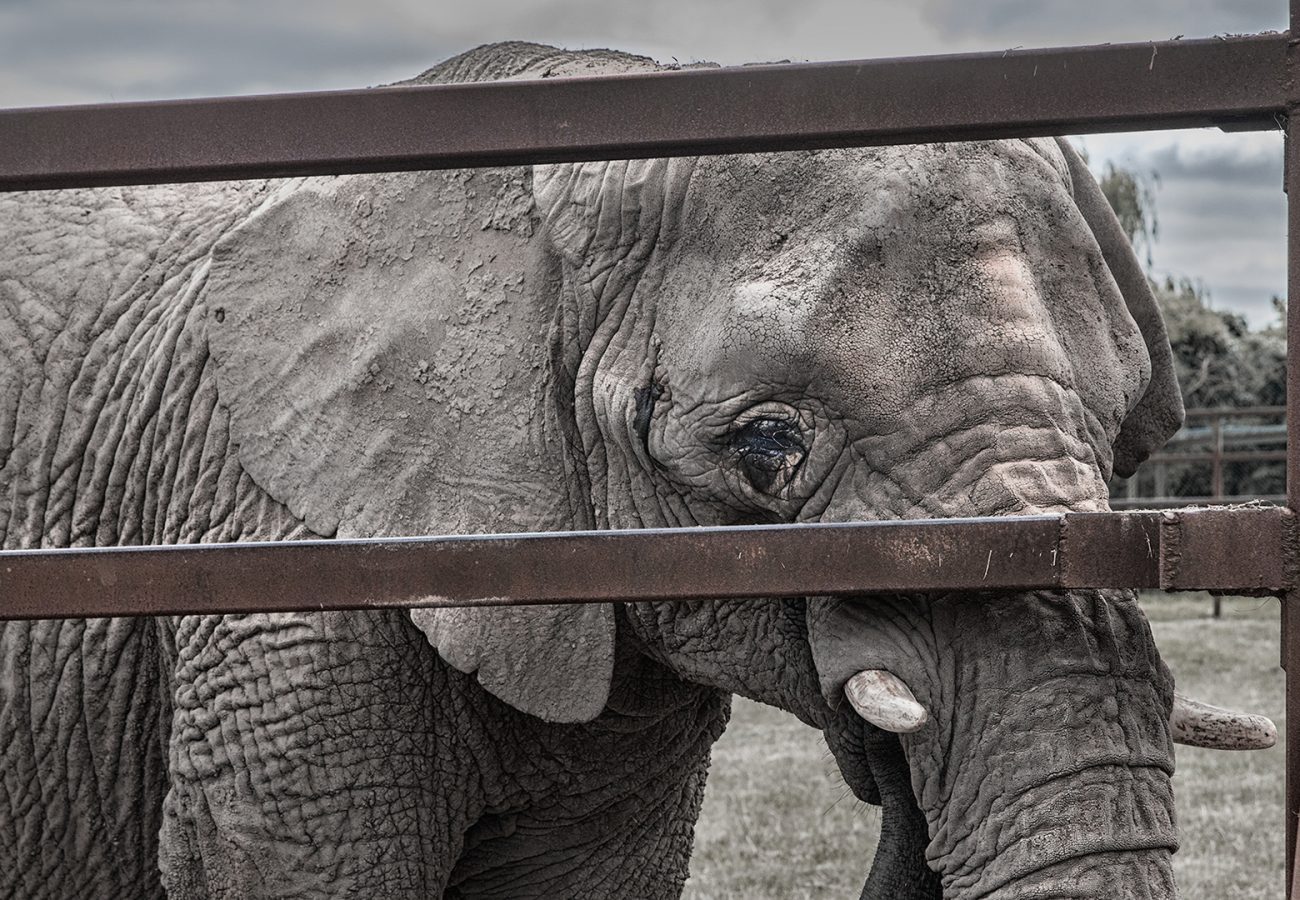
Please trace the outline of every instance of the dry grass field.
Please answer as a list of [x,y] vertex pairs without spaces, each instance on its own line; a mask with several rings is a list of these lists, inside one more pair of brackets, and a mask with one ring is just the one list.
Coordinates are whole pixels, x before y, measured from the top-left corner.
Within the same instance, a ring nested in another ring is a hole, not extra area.
[[[737,699],[730,728],[716,747],[686,895],[689,900],[857,898],[869,867],[878,832],[879,812],[848,795],[819,736],[781,712]],[[1175,782],[1183,845],[1175,860],[1182,895],[1188,898],[1252,900],[1282,896],[1283,751],[1280,747],[1253,753],[1226,753],[1179,747]],[[1266,713],[1283,727],[1283,683],[1278,661],[1278,601],[1245,598],[1225,600],[1222,620],[1209,619],[1210,601],[1205,595],[1151,595],[1143,600],[1163,655],[1177,676],[1180,689],[1206,700]]]

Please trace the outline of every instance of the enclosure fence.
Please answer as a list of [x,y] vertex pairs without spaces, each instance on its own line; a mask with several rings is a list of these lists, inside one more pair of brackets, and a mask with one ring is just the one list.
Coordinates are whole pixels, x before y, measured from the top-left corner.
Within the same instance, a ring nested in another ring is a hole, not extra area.
[[1170,438],[1163,448],[1149,457],[1134,476],[1111,484],[1111,509],[1161,508],[1182,505],[1217,505],[1255,501],[1284,504],[1286,442],[1285,405],[1224,408],[1187,408],[1185,426]]
[[[1210,126],[1231,130],[1287,130],[1288,297],[1300,299],[1300,116],[1300,59],[1300,0],[1291,0],[1291,33],[889,60],[747,67],[584,78],[0,111],[0,191],[783,150]],[[462,605],[672,600],[911,591],[1138,587],[1270,593],[1283,597],[1283,665],[1287,670],[1286,816],[1289,896],[1299,896],[1293,879],[1300,794],[1300,626],[1296,513],[1300,506],[1300,366],[1288,364],[1286,507],[1067,514],[1015,518],[186,546],[0,552],[0,618],[47,618]],[[1300,301],[1288,303],[1288,352],[1300,347]]]

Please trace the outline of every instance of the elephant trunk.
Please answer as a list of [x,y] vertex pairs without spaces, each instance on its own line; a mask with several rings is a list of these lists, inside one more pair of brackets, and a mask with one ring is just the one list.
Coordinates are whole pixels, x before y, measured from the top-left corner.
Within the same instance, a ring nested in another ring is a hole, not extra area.
[[[1169,718],[1173,705],[1172,679],[1157,655],[1147,624],[1131,595],[1083,591],[1066,594],[867,598],[852,601],[816,600],[808,608],[809,638],[825,697],[844,715],[869,721],[857,707],[866,707],[879,721],[908,719],[910,702],[889,679],[875,673],[855,685],[885,684],[894,703],[874,706],[844,690],[865,672],[892,673],[927,714],[923,722],[912,716],[907,728],[890,737],[906,760],[911,797],[925,823],[924,861],[942,880],[944,898],[979,900],[989,897],[1168,898],[1176,897],[1167,859],[1177,845],[1170,780],[1173,764]],[[1124,885],[1140,869],[1148,886]],[[872,770],[880,754],[867,751]]]
[[1155,768],[1099,766],[1044,783],[1012,797],[1000,797],[990,803],[984,818],[960,824],[961,836],[936,833],[930,848],[931,854],[943,847],[948,853],[930,862],[943,872],[944,897],[953,900],[1023,900],[1046,897],[1067,897],[1092,900],[1170,900],[1177,897],[1169,858],[1177,846],[1172,815],[1172,798],[1168,774]]
[[986,894],[944,894],[945,897],[978,897],[982,900],[1040,900],[1044,898],[1105,898],[1109,900],[1170,900],[1177,897],[1169,850],[1106,853],[1068,860],[1040,869]]

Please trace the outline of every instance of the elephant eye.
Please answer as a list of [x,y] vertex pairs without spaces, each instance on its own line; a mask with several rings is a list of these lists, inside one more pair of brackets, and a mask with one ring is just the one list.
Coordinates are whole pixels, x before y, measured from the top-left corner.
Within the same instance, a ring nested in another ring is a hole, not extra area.
[[795,423],[781,419],[761,418],[745,423],[733,434],[731,445],[747,478],[755,488],[765,491],[777,490],[785,485],[803,460],[806,453],[799,428]]

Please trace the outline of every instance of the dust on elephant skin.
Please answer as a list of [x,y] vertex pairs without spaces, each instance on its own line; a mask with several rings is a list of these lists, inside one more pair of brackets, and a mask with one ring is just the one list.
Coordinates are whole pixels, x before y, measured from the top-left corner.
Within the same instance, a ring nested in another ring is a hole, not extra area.
[[[1166,336],[1143,275],[1088,171],[1066,143],[1038,140],[0,195],[0,547],[25,548],[827,521],[1105,509],[1111,472],[1131,472],[1182,420]],[[712,744],[724,729],[733,692],[778,706],[822,732],[852,792],[884,807],[884,831],[865,897],[1127,896],[1139,874],[1150,897],[1172,897],[1171,682],[1131,596],[1009,595],[975,607],[937,598],[744,600],[580,606],[17,623],[0,625],[0,895],[19,896],[675,897],[683,887]],[[470,51],[419,76],[424,83],[654,71],[650,59],[504,43]],[[912,735],[888,733],[844,701],[844,685],[863,671],[924,707],[930,723]],[[1064,823],[1119,818],[1125,825],[1072,832]]]

